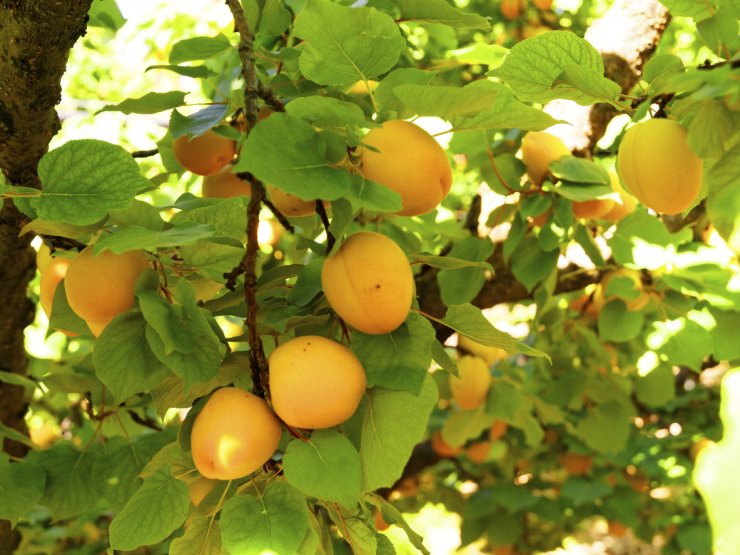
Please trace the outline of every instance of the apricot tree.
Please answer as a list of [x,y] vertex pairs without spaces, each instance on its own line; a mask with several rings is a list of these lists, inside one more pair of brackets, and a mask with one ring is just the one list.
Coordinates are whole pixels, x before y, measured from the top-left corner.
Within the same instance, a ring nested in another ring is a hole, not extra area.
[[739,396],[740,250],[738,7],[732,0],[501,0],[366,0],[236,0],[157,4],[146,18],[111,0],[40,4],[0,0],[0,279],[4,290],[0,335],[0,553],[146,551],[150,553],[429,553],[422,513],[432,507],[460,515],[455,545],[495,553],[532,553],[557,547],[573,531],[601,522],[612,534],[661,544],[664,553],[738,552],[740,543],[732,516],[740,510],[734,472],[740,416],[731,401]]

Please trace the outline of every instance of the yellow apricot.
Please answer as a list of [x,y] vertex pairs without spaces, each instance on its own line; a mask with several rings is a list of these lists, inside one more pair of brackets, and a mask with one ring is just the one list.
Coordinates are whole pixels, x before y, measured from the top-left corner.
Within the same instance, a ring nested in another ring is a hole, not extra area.
[[526,171],[533,183],[538,184],[542,183],[548,171],[549,164],[565,156],[572,153],[559,138],[551,134],[544,132],[529,132],[523,137],[521,145],[522,158],[526,167]]
[[102,323],[89,322],[85,322],[95,338],[99,337],[102,333],[108,322]]
[[194,506],[198,506],[203,500],[214,488],[218,483],[218,481],[203,477],[204,476],[199,476],[189,483],[188,487],[191,501]]
[[272,185],[267,185],[266,189],[269,197],[272,202],[279,211],[286,216],[291,217],[298,217],[310,215],[314,213],[316,208],[316,200],[311,200],[307,201],[284,191]]
[[281,428],[280,423],[268,407],[264,400],[249,392],[235,387],[227,387],[218,390],[212,394],[194,421],[191,434],[191,452],[196,467],[203,477],[220,480],[239,479],[255,471],[269,460],[277,448],[281,437]]
[[184,168],[195,174],[205,176],[216,173],[233,160],[236,153],[236,146],[234,141],[209,130],[203,134],[189,140],[188,136],[182,136],[173,141],[173,152],[175,157]]
[[491,384],[492,380],[488,365],[484,360],[477,356],[461,356],[457,363],[460,377],[450,376],[450,386],[453,398],[462,409],[467,410],[475,409],[481,406],[486,400]]
[[403,251],[391,239],[373,232],[359,232],[349,237],[340,248],[324,262],[321,278],[323,290],[329,303],[335,312],[350,325],[363,333],[374,334],[389,333],[401,325],[408,315],[413,297],[414,283],[409,263]]
[[359,148],[361,162],[360,171],[365,178],[374,181],[395,191],[401,196],[403,207],[397,214],[408,216],[425,214],[434,210],[447,195],[452,183],[451,167],[444,150],[426,131],[412,123],[400,120],[392,120],[384,123],[379,127],[372,129],[364,139],[364,144],[375,149]]
[[702,181],[702,160],[688,147],[687,130],[674,120],[654,118],[650,120],[636,124],[626,132],[619,147],[617,163],[622,182],[641,203],[657,212],[668,214],[677,214],[688,208],[693,202],[700,190]]
[[479,357],[486,361],[489,366],[500,360],[507,358],[509,355],[505,350],[480,344],[467,337],[462,335],[458,335],[458,345],[461,349]]
[[634,211],[638,201],[631,195],[625,191],[619,182],[619,179],[615,172],[609,171],[612,189],[619,194],[619,201],[616,201],[612,209],[601,217],[603,219],[615,223],[619,221]]
[[376,89],[379,84],[376,80],[366,80],[368,81],[359,80],[352,85],[348,91],[349,94],[353,94],[358,95],[368,94]]
[[52,262],[53,259],[50,248],[43,242],[40,245],[36,254],[36,262],[38,270],[41,271]]
[[355,411],[365,391],[366,381],[365,372],[359,360],[350,349],[332,340],[319,336],[300,336],[277,347],[269,356],[269,380],[272,404],[277,415],[288,425],[299,428],[315,429],[332,427],[349,419]]
[[93,256],[92,246],[88,246],[71,261],[65,279],[65,288],[69,305],[76,314],[88,322],[105,325],[116,316],[132,307],[135,300],[134,294],[136,281],[148,265],[147,258],[139,251],[132,251],[116,254],[108,250]]
[[577,218],[590,219],[594,219],[601,218],[612,210],[615,206],[615,202],[610,199],[592,199],[594,200],[582,201],[574,201],[572,204],[572,209],[573,213]]
[[517,19],[523,12],[526,8],[527,4],[527,0],[501,0],[500,10],[506,19],[511,20]]
[[202,189],[202,196],[206,198],[229,198],[244,195],[251,196],[251,185],[246,181],[241,179],[234,172],[232,174],[233,164],[228,164],[220,170],[212,175],[208,175],[203,178]]
[[57,287],[64,277],[70,264],[71,260],[66,258],[54,258],[44,268],[40,273],[40,304],[45,314],[50,318],[53,301]]

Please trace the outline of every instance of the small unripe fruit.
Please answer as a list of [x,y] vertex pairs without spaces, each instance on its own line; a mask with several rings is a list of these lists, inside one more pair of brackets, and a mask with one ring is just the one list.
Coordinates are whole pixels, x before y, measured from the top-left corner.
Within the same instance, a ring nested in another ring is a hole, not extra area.
[[264,400],[249,392],[235,387],[226,387],[218,390],[212,394],[194,421],[191,434],[191,451],[196,467],[203,477],[220,480],[239,479],[252,473],[268,461],[278,447],[281,435],[280,423],[268,407]]
[[251,193],[251,185],[246,181],[241,179],[234,173],[232,173],[233,165],[229,163],[216,173],[204,177],[202,185],[202,196],[206,198],[228,198],[245,195],[250,197]]
[[641,203],[657,212],[668,214],[678,214],[691,206],[701,188],[703,162],[688,146],[686,129],[674,120],[656,118],[636,124],[626,132],[619,147],[618,156],[618,169],[623,183]]
[[311,215],[315,212],[316,206],[316,201],[312,200],[306,201],[296,196],[286,192],[272,185],[267,185],[266,189],[271,201],[282,214],[288,217],[298,217]]
[[548,171],[549,164],[565,156],[572,153],[559,138],[551,134],[544,132],[529,132],[523,137],[521,145],[522,158],[526,167],[526,171],[533,183],[538,184],[542,183]]
[[372,129],[363,140],[365,144],[377,150],[362,147],[359,151],[362,163],[360,169],[363,176],[368,179],[390,188],[401,196],[403,207],[397,214],[408,216],[421,215],[433,211],[447,195],[452,183],[452,174],[450,165],[444,150],[426,131],[412,123],[399,120],[384,122],[380,127]]
[[365,391],[366,377],[361,363],[351,350],[336,342],[320,336],[301,336],[282,344],[273,351],[269,358],[269,380],[272,404],[277,415],[289,426],[312,429],[328,428],[339,424],[350,418],[355,411]]
[[94,256],[92,246],[88,246],[71,261],[65,277],[65,289],[69,305],[76,314],[86,321],[104,325],[111,321],[117,315],[131,308],[135,302],[134,292],[137,279],[148,266],[147,259],[140,251],[132,251],[116,254],[108,250]]
[[351,326],[364,333],[373,334],[389,333],[401,325],[408,315],[413,297],[414,285],[413,275],[405,253],[390,239],[374,232],[359,232],[348,238],[339,249],[326,260],[323,266],[321,279],[324,292],[329,303],[336,313]]
[[40,275],[40,304],[45,314],[50,318],[55,293],[58,286],[64,277],[70,264],[71,260],[66,258],[54,258],[50,263],[46,264]]
[[236,153],[236,146],[234,141],[209,130],[203,134],[189,140],[188,136],[182,136],[173,141],[173,152],[175,157],[184,168],[195,174],[205,176],[216,173],[233,160]]
[[487,397],[491,384],[492,380],[488,365],[484,360],[478,357],[470,356],[462,356],[457,363],[460,377],[450,376],[450,385],[453,398],[462,409],[467,410],[476,409],[484,403]]

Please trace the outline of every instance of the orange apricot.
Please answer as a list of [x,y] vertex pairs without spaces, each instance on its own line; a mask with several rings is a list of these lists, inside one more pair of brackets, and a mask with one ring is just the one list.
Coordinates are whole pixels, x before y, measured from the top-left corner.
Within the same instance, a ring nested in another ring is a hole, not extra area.
[[373,516],[375,527],[378,532],[382,532],[386,530],[391,526],[387,523],[383,517],[382,513],[378,510],[376,510]]
[[536,8],[540,10],[545,11],[550,10],[552,6],[552,0],[533,0],[533,3]]
[[232,174],[233,164],[228,164],[216,173],[204,177],[202,185],[202,196],[206,198],[228,198],[245,195],[251,196],[251,187],[248,182],[240,178],[234,172]]
[[492,379],[488,365],[484,360],[478,357],[466,355],[460,358],[457,362],[460,377],[450,376],[450,386],[453,398],[460,407],[465,410],[470,410],[478,408],[485,402],[491,385]]
[[443,438],[440,430],[438,430],[432,434],[430,443],[433,451],[441,457],[448,458],[455,457],[462,453],[464,447],[460,446],[453,448]]
[[610,176],[612,189],[619,194],[619,200],[615,202],[611,210],[602,216],[602,219],[615,223],[619,221],[634,211],[638,201],[631,195],[625,191],[619,182],[619,178],[615,173],[610,171],[609,174]]
[[178,162],[186,169],[195,174],[205,176],[216,173],[233,160],[236,153],[236,146],[234,141],[209,130],[203,134],[191,139],[186,136],[178,137],[173,143],[173,153]]
[[316,200],[311,200],[307,201],[271,185],[267,185],[266,190],[271,201],[281,213],[288,217],[298,217],[310,215],[314,213],[316,208]]
[[119,314],[131,308],[135,302],[134,292],[137,279],[148,266],[147,258],[139,251],[132,251],[116,254],[108,250],[94,256],[92,246],[88,246],[73,259],[69,265],[65,279],[65,288],[69,305],[76,314],[88,322],[105,325]]
[[229,480],[242,478],[258,469],[269,460],[277,448],[281,437],[281,428],[280,423],[268,407],[264,400],[245,390],[234,387],[225,387],[214,392],[194,420],[191,435],[191,452],[196,467],[203,477],[220,480]]
[[514,20],[521,16],[527,5],[527,0],[501,0],[500,9],[501,12],[504,17],[509,20]]
[[503,437],[506,433],[508,429],[508,424],[505,420],[497,419],[490,428],[489,433],[489,438],[492,442],[498,440]]
[[619,147],[617,163],[620,176],[624,185],[641,203],[657,212],[668,214],[677,214],[690,207],[701,189],[703,164],[702,160],[689,148],[686,129],[673,119],[653,119],[636,124],[625,132]]
[[415,124],[400,120],[392,120],[384,123],[379,127],[372,129],[365,137],[364,144],[374,149],[364,147],[359,149],[361,161],[360,171],[365,178],[374,181],[395,191],[401,196],[403,207],[397,214],[408,216],[421,215],[433,211],[448,194],[452,183],[451,167],[445,152],[430,134]]
[[572,209],[573,213],[577,218],[592,219],[602,218],[614,208],[616,203],[610,199],[592,199],[594,200],[582,201],[574,201],[572,204]]
[[198,506],[203,500],[214,488],[218,483],[218,481],[203,477],[204,476],[199,476],[189,483],[188,487],[191,501],[194,506]]
[[53,301],[57,287],[64,277],[70,264],[71,260],[66,258],[55,258],[47,264],[41,272],[40,281],[40,304],[45,314],[50,318]]
[[348,238],[324,263],[321,276],[322,286],[327,299],[333,310],[350,325],[363,333],[372,334],[388,333],[399,327],[408,315],[413,297],[414,283],[412,271],[405,255],[395,242],[381,234],[370,232],[358,232]]
[[355,411],[365,391],[366,381],[365,372],[359,360],[351,350],[337,342],[320,336],[301,336],[288,341],[275,349],[269,357],[269,381],[273,408],[279,417],[290,426],[309,429],[328,428],[339,424],[350,418]]
[[560,453],[559,459],[560,465],[570,476],[581,476],[587,474],[591,469],[593,462],[593,457],[590,455],[586,455],[569,452]]
[[533,183],[538,184],[542,183],[549,170],[549,164],[560,159],[562,157],[572,153],[559,138],[551,134],[544,132],[529,132],[523,137],[521,145],[522,158],[526,167],[526,171]]
[[482,464],[486,461],[491,450],[492,441],[481,441],[472,444],[466,448],[465,453],[472,462],[478,464]]

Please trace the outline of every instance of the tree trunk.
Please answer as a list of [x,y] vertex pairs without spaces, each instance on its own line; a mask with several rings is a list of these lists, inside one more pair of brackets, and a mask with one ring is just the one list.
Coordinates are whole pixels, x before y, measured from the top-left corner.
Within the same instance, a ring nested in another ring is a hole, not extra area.
[[[78,38],[84,34],[91,0],[60,1],[0,0],[0,128],[0,166],[7,181],[14,185],[40,187],[37,171],[38,162],[47,150],[49,142],[61,126],[54,108],[61,98],[61,80],[70,50]],[[35,272],[34,257],[29,238],[18,236],[24,219],[11,201],[5,200],[0,211],[0,358],[0,370],[21,374],[25,373],[27,363],[24,346],[24,328],[32,321],[35,307],[26,296],[26,289]],[[27,405],[22,388],[0,382],[0,422],[22,433],[27,433],[24,418]],[[11,530],[9,522],[0,520],[0,555],[13,553],[19,541],[19,534]],[[5,440],[2,450],[19,458],[26,453],[23,445]]]

